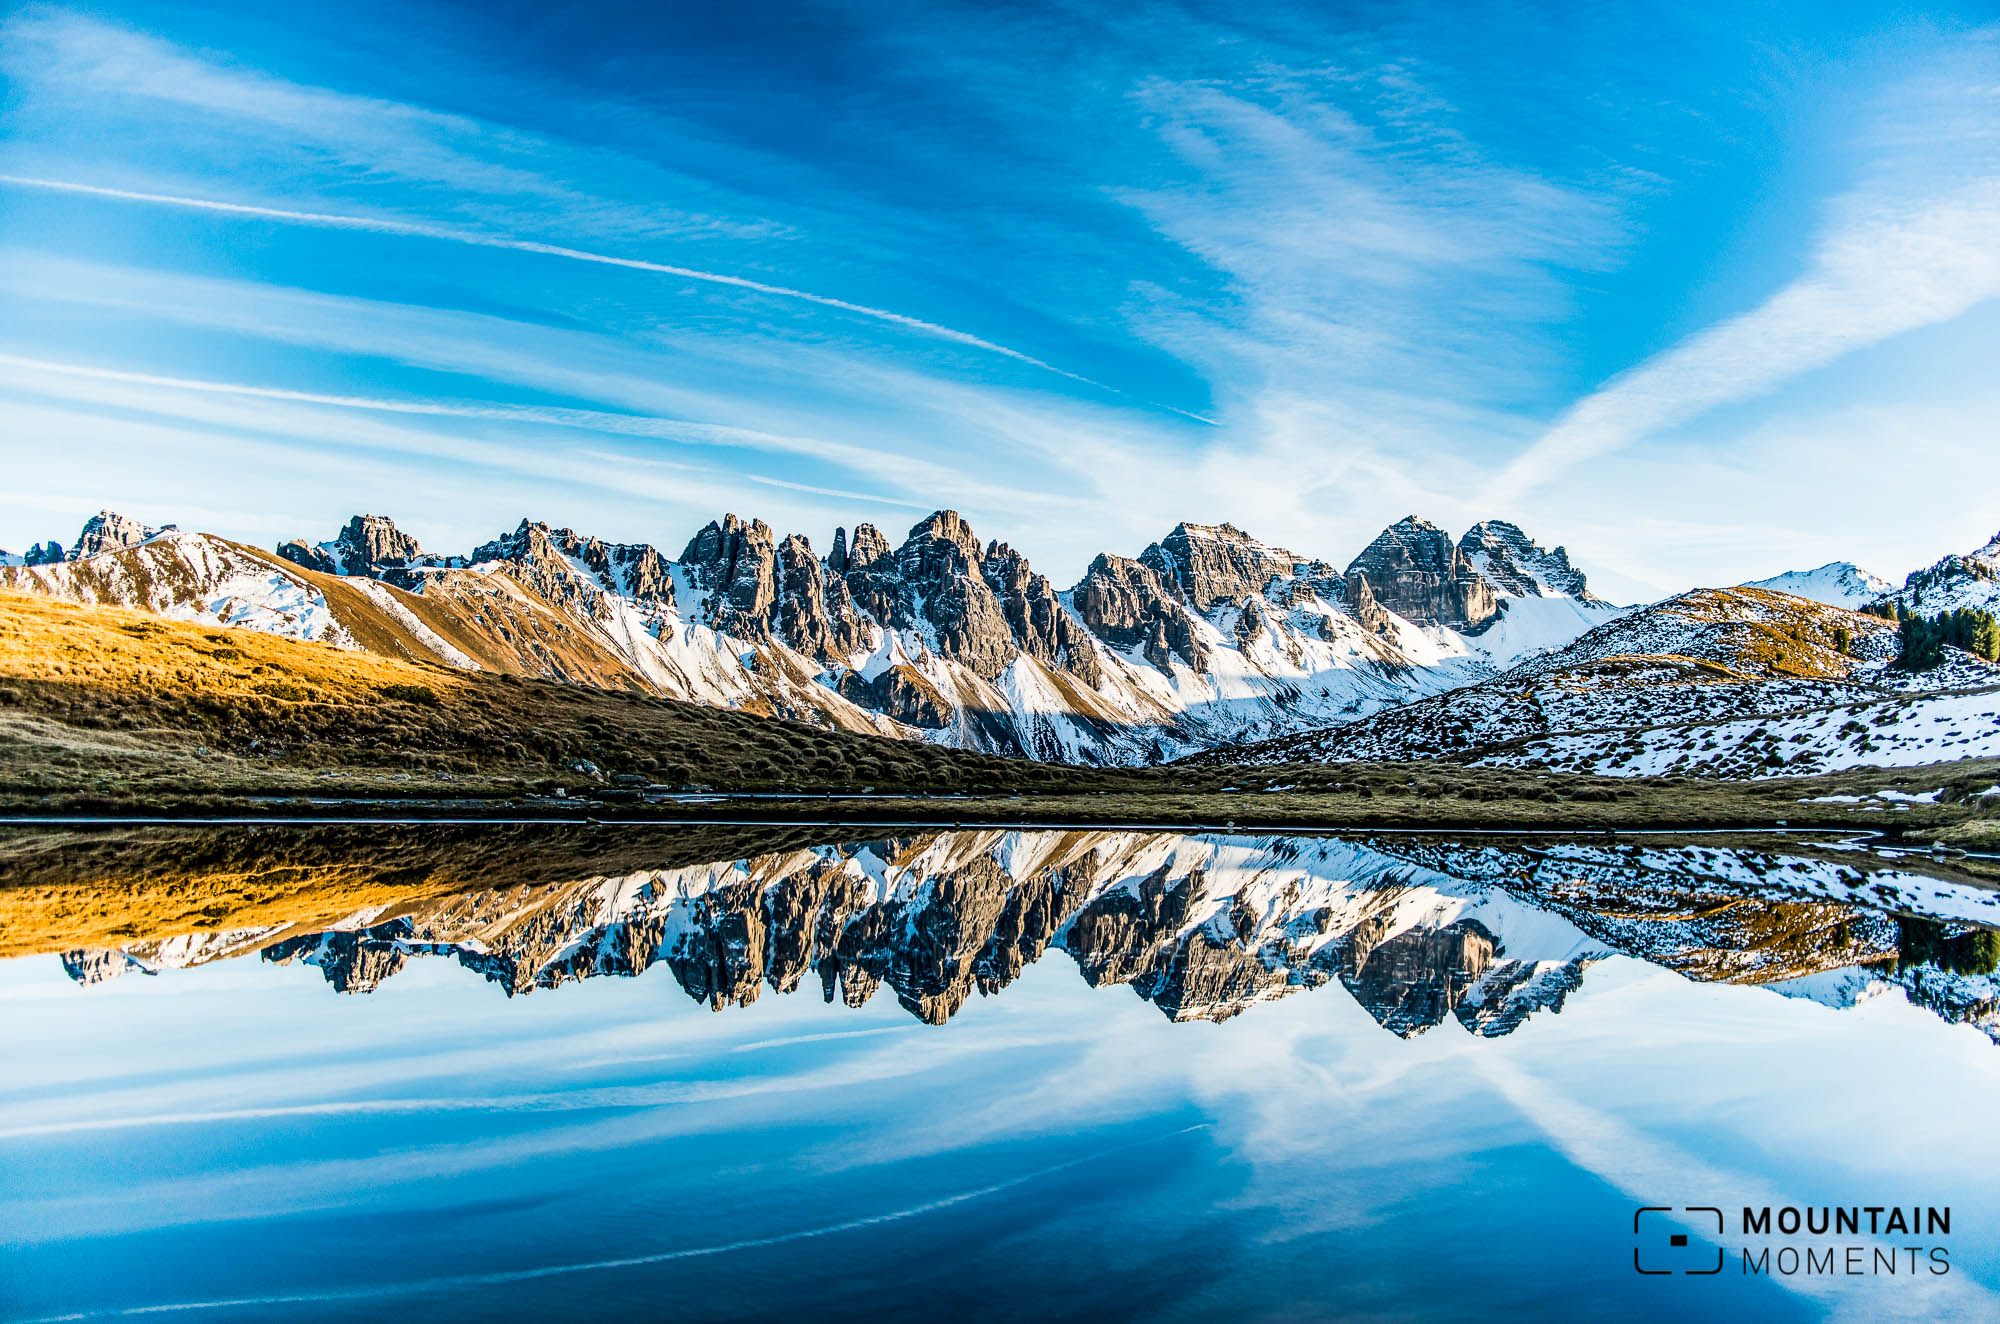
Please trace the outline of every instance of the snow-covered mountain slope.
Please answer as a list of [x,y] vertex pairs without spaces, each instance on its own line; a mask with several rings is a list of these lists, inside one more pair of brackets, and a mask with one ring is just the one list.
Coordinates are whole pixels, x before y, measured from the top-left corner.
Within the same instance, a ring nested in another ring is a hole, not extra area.
[[1895,593],[1895,584],[1849,562],[1835,561],[1812,570],[1788,572],[1765,579],[1750,582],[1744,586],[1788,594],[1847,609],[1856,609]]
[[2000,613],[2000,533],[1986,544],[1968,554],[1947,556],[1929,568],[1911,573],[1902,589],[1895,591],[1894,599],[1912,612],[1927,615],[1968,607]]
[[[81,983],[257,952],[273,962],[315,965],[340,992],[366,993],[419,957],[448,958],[515,995],[594,977],[635,975],[663,963],[688,995],[719,1009],[816,983],[823,995],[858,1007],[885,985],[914,1017],[942,1024],[976,994],[995,995],[1043,956],[1062,952],[1092,986],[1127,985],[1174,1020],[1224,1020],[1262,1003],[1336,982],[1387,1030],[1410,1038],[1452,1019],[1482,1037],[1509,1034],[1533,1014],[1558,1012],[1597,959],[1629,954],[1704,981],[1779,984],[1785,993],[1896,957],[1903,915],[1949,925],[2000,926],[2000,901],[1990,892],[1859,854],[1839,859],[1691,847],[1570,844],[1549,849],[1404,838],[1384,845],[1317,839],[1104,832],[940,832],[538,884],[513,884],[370,907],[330,927],[306,929],[284,922],[65,953],[64,966]],[[1955,1019],[1972,986],[1959,982],[1925,1001]]]
[[[175,619],[255,629],[289,638],[327,643],[344,648],[360,648],[353,630],[338,619],[322,583],[264,552],[209,535],[155,531],[140,541],[76,559],[0,570],[0,585],[78,603],[132,607]],[[420,647],[412,655],[426,660],[441,660],[435,652]]]
[[1464,552],[1441,530],[1412,518],[1393,526],[1343,572],[1223,526],[1180,525],[1134,559],[1101,555],[1077,585],[1061,592],[1006,543],[981,542],[958,514],[944,510],[917,524],[899,546],[865,523],[820,558],[805,539],[729,515],[699,531],[675,560],[646,544],[615,544],[530,521],[463,556],[430,554],[383,516],[358,516],[326,543],[286,542],[275,559],[211,536],[151,530],[105,512],[67,558],[0,571],[10,586],[469,667],[547,675],[985,751],[1090,763],[1145,764],[1207,747],[1347,721],[1481,678],[1571,639],[1617,612],[1590,594],[1562,551],[1545,552],[1514,526],[1490,521],[1467,533]]
[[1206,755],[1207,760],[1259,763],[1471,756],[1498,746],[1568,732],[1625,733],[1637,729],[1813,709],[1878,697],[1903,680],[1886,669],[1896,650],[1894,627],[1881,619],[1763,590],[1739,588],[1699,590],[1617,617],[1568,643],[1493,677],[1442,695],[1409,703],[1362,722]]

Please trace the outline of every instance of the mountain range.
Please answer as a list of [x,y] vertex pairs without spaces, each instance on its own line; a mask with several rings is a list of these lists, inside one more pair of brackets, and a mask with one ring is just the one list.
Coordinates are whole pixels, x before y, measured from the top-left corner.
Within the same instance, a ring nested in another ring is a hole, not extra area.
[[0,572],[0,584],[80,603],[122,606],[467,669],[524,672],[980,750],[1046,759],[1127,765],[1346,720],[1494,673],[1614,616],[1559,548],[1547,551],[1510,523],[1485,521],[1458,538],[1413,517],[1388,528],[1343,569],[1262,542],[1232,526],[1179,525],[1135,558],[1101,554],[1075,586],[1060,591],[1005,542],[983,541],[949,509],[919,522],[895,545],[871,524],[837,532],[825,557],[800,534],[778,538],[765,523],[726,516],[698,531],[675,558],[648,544],[618,544],[529,521],[462,556],[427,552],[383,516],[358,516],[325,542],[288,541],[270,553],[209,534],[144,526],[107,511],[91,519],[69,552],[47,543]]
[[[1508,521],[1484,520],[1458,537],[1414,516],[1393,523],[1342,567],[1263,542],[1232,525],[1179,524],[1133,558],[1105,552],[1068,589],[1058,589],[1007,542],[982,541],[958,513],[943,509],[916,523],[897,544],[870,523],[836,531],[824,556],[806,538],[728,514],[697,531],[674,557],[649,544],[614,543],[529,520],[462,555],[428,552],[385,516],[358,515],[325,541],[290,540],[271,550],[100,512],[69,547],[44,542],[0,568],[0,585],[82,604],[121,606],[465,670],[525,674],[656,695],[971,750],[1101,765],[1143,765],[1213,750],[1251,761],[1456,754],[1617,771],[1770,772],[1808,751],[1730,741],[1731,757],[1695,758],[1722,724],[1849,708],[1814,745],[1823,767],[1897,746],[1890,709],[2000,684],[2000,674],[1962,655],[1923,687],[1890,670],[1894,626],[1848,608],[1891,600],[1919,609],[2000,604],[2000,540],[1910,575],[1901,591],[1844,561],[1734,589],[1700,590],[1634,609],[1598,598],[1562,547],[1547,549]],[[1958,754],[1997,748],[1984,700],[1955,715]],[[1631,731],[1679,731],[1662,749],[1631,746]],[[1575,732],[1618,736],[1562,746]]]

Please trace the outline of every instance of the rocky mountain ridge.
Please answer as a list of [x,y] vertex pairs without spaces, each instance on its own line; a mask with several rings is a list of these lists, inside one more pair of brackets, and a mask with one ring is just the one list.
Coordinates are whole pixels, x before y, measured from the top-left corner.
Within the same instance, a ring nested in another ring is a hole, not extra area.
[[1561,549],[1547,553],[1514,526],[1491,520],[1468,533],[1464,551],[1440,530],[1413,518],[1398,523],[1343,571],[1261,542],[1231,525],[1179,525],[1134,558],[1100,555],[1073,588],[1060,590],[1006,542],[983,541],[949,509],[917,523],[897,545],[871,524],[838,530],[824,558],[806,540],[729,514],[696,532],[675,559],[649,544],[616,544],[531,521],[463,556],[429,553],[385,516],[357,515],[328,542],[285,541],[275,557],[209,535],[147,529],[105,514],[80,546],[99,549],[60,562],[0,569],[5,586],[372,649],[458,667],[526,671],[994,752],[1094,763],[1140,764],[1231,741],[1340,722],[1487,675],[1522,656],[1562,643],[1615,612],[1588,591]]

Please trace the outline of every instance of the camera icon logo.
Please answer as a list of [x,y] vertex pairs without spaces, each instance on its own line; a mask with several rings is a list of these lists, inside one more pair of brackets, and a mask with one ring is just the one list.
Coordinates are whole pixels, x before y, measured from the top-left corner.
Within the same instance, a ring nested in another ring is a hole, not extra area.
[[1690,1245],[1689,1235],[1680,1228],[1689,1224],[1704,1225],[1709,1217],[1713,1218],[1716,1238],[1720,1238],[1724,1230],[1724,1217],[1721,1208],[1701,1206],[1680,1207],[1649,1206],[1639,1208],[1634,1215],[1634,1267],[1639,1274],[1652,1276],[1677,1274],[1700,1276],[1719,1274],[1723,1269],[1724,1253],[1720,1246],[1714,1248],[1712,1265],[1704,1248]]

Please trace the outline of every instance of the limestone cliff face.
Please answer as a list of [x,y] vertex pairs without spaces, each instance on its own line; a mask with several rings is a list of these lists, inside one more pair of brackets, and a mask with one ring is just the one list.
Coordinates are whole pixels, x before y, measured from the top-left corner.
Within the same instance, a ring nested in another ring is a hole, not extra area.
[[1344,986],[1384,1027],[1407,1039],[1437,1026],[1467,1003],[1467,995],[1493,963],[1499,945],[1496,937],[1475,920],[1460,921],[1440,928],[1418,928],[1385,936],[1383,918],[1377,914],[1331,949],[1328,962]]
[[1120,650],[1138,646],[1148,661],[1165,671],[1175,658],[1199,674],[1207,673],[1210,654],[1156,569],[1146,563],[1106,553],[1097,556],[1071,594],[1071,602],[1079,618],[1096,635]]
[[733,514],[712,522],[691,540],[681,559],[695,588],[708,592],[704,621],[719,631],[754,640],[778,639],[824,667],[841,663],[872,645],[872,634],[841,577],[815,557],[805,536],[793,534],[774,544],[772,530],[761,521],[745,522]]
[[1347,568],[1351,596],[1359,600],[1361,588],[1353,583],[1357,576],[1364,581],[1376,605],[1419,624],[1447,626],[1459,630],[1475,629],[1494,617],[1500,608],[1492,588],[1442,529],[1411,515],[1384,530]]
[[1240,604],[1261,594],[1274,578],[1290,577],[1302,562],[1290,553],[1259,542],[1231,524],[1208,526],[1183,522],[1143,552],[1138,560],[1154,570],[1171,595],[1204,614],[1220,603]]
[[1518,526],[1503,520],[1486,520],[1472,526],[1459,540],[1458,551],[1498,591],[1515,597],[1564,596],[1590,602],[1602,601],[1589,591],[1584,574],[1571,565],[1565,548],[1543,549]]
[[981,576],[993,592],[1011,636],[1021,652],[1052,670],[1064,670],[1093,686],[1100,680],[1098,659],[1074,618],[1065,610],[1056,589],[1046,577],[1031,570],[1025,557],[1004,543],[990,543],[981,562]]
[[898,664],[884,669],[871,680],[851,671],[844,673],[838,681],[839,692],[855,704],[882,713],[906,724],[924,730],[941,730],[951,725],[954,714],[953,706],[921,673],[906,665]]
[[[1176,660],[1201,676],[1211,672],[1212,653],[1195,618],[1208,618],[1241,651],[1267,638],[1279,638],[1278,652],[1297,658],[1296,641],[1278,637],[1272,622],[1316,597],[1340,612],[1346,587],[1334,568],[1261,542],[1231,524],[1210,526],[1182,523],[1134,560],[1106,554],[1095,559],[1071,594],[1072,607],[1091,632],[1121,650],[1138,647],[1149,662],[1167,672]],[[1318,636],[1330,642],[1337,638],[1334,623],[1321,615]]]
[[[609,544],[570,530],[524,519],[515,531],[474,549],[472,562],[504,562],[507,574],[550,602],[567,609],[581,609],[593,615],[602,613],[601,593],[608,591],[630,599],[645,612],[663,612],[675,604],[670,566],[657,550],[648,544]],[[570,572],[569,561],[581,562],[596,581],[594,585]]]
[[68,554],[68,559],[76,560],[138,545],[166,530],[156,529],[105,509],[87,520],[81,530],[78,541]]
[[1091,685],[1097,682],[1100,669],[1084,635],[1062,607],[1058,593],[1046,577],[1034,572],[1023,555],[1004,544],[982,545],[967,522],[955,511],[943,510],[916,524],[893,554],[879,531],[867,523],[856,527],[851,543],[837,536],[836,555],[828,559],[828,572],[840,574],[855,606],[891,630],[913,630],[934,641],[938,655],[963,664],[983,679],[995,680],[1019,657],[1025,655],[1052,669],[1068,671]]
[[814,557],[808,542],[802,535],[790,535],[779,545],[776,554],[778,591],[774,624],[777,634],[798,651],[827,665],[868,648],[873,636],[858,612],[845,582]]
[[18,563],[30,567],[61,564],[67,561],[76,561],[138,546],[162,533],[174,530],[178,527],[170,524],[157,529],[107,509],[102,510],[85,521],[74,546],[66,552],[62,544],[55,540],[31,545]]
[[680,559],[695,587],[709,592],[709,623],[717,628],[759,637],[768,633],[768,615],[776,600],[778,576],[775,542],[771,528],[760,520],[745,522],[733,514],[726,514],[721,521],[712,521],[691,539]]
[[939,652],[988,680],[997,679],[1013,660],[1017,649],[1002,606],[982,574],[982,550],[976,536],[956,511],[941,511],[914,527],[896,554],[895,563],[901,590],[896,599],[900,614],[912,623],[919,617],[934,632]]

